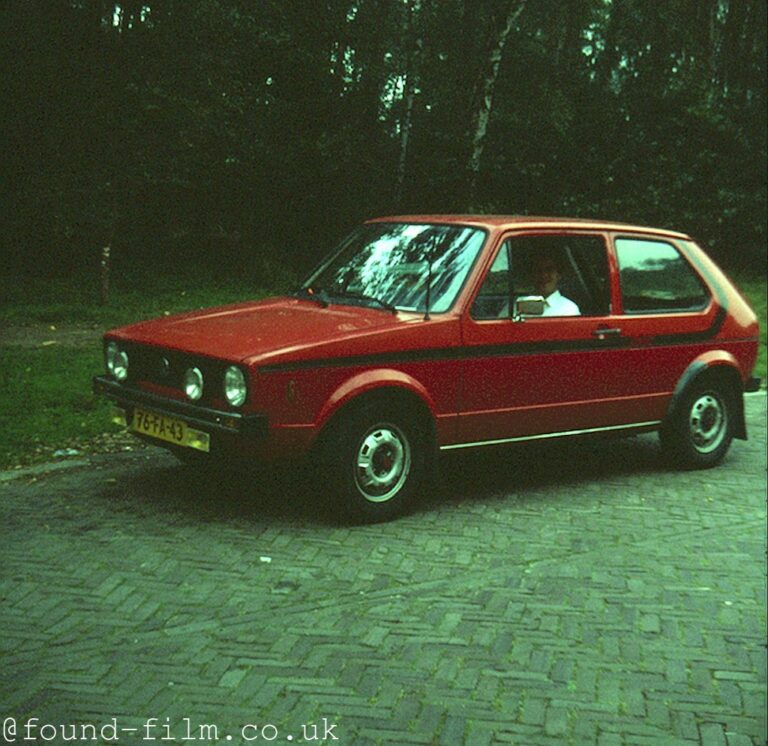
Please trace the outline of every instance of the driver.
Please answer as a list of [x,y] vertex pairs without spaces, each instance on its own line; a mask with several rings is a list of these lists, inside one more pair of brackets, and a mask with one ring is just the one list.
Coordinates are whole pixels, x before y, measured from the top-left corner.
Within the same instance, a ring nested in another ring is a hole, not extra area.
[[560,277],[560,270],[558,262],[551,254],[541,254],[534,259],[533,270],[533,279],[537,290],[544,298],[545,302],[543,316],[577,316],[581,313],[578,305],[561,294],[558,288]]

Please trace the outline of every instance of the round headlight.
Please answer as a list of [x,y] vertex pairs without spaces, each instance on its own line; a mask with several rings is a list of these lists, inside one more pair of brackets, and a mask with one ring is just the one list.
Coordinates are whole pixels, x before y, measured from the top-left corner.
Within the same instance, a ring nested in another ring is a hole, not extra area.
[[201,399],[203,392],[203,375],[199,368],[195,367],[186,370],[183,380],[183,384],[184,390],[189,399],[195,401]]
[[107,345],[106,352],[106,364],[109,372],[117,381],[123,381],[127,379],[128,373],[128,354],[123,350],[121,350],[115,342],[111,342]]
[[247,394],[246,382],[245,377],[241,369],[235,366],[231,366],[226,369],[224,376],[224,390],[225,396],[229,404],[236,407],[242,405],[245,401]]

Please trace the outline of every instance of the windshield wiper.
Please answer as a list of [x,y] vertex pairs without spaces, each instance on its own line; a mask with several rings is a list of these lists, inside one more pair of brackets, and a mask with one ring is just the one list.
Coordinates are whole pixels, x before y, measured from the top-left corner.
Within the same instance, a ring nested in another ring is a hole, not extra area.
[[314,288],[310,286],[305,287],[300,287],[295,289],[290,292],[290,296],[306,298],[308,300],[316,302],[321,308],[327,308],[330,302],[327,291],[321,288]]
[[374,296],[361,293],[345,291],[332,291],[331,296],[356,300],[371,303],[375,303],[384,309],[396,314],[397,310],[396,306],[380,299]]

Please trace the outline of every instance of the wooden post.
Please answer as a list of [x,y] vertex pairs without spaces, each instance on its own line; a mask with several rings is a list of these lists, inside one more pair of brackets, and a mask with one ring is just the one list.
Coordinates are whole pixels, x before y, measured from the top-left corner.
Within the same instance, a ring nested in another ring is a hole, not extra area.
[[108,305],[109,293],[110,257],[111,255],[111,245],[109,244],[102,248],[101,255],[101,269],[100,273],[101,279],[101,305]]

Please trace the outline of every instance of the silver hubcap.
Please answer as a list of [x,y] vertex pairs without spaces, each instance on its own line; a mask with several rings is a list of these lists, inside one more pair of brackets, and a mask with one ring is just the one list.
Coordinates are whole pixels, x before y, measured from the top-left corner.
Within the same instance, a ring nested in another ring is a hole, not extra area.
[[366,500],[379,503],[389,500],[399,492],[408,477],[411,464],[411,449],[408,440],[399,428],[390,424],[379,424],[369,430],[361,440],[355,456],[355,482],[358,489]]
[[693,404],[690,411],[689,424],[690,433],[694,447],[701,453],[709,453],[716,449],[722,442],[726,434],[727,414],[722,402],[713,392],[700,395]]

